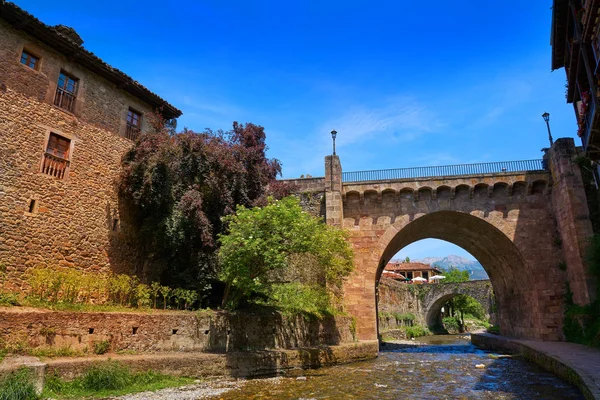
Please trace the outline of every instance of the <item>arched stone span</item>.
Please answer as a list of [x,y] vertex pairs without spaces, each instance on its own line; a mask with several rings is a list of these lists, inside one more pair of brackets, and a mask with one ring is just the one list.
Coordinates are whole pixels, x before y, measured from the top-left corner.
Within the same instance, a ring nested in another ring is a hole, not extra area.
[[490,277],[496,296],[498,307],[498,319],[502,333],[513,336],[556,340],[561,338],[562,300],[565,276],[558,266],[560,259],[556,245],[554,221],[545,194],[539,192],[529,195],[519,189],[519,195],[494,197],[492,191],[488,191],[488,196],[470,196],[468,189],[456,184],[457,190],[454,197],[425,201],[399,199],[397,204],[381,204],[377,207],[352,204],[344,205],[344,227],[350,231],[355,254],[356,271],[346,286],[346,302],[350,312],[358,317],[359,338],[368,339],[375,337],[377,332],[374,308],[376,283],[388,261],[402,248],[416,241],[427,238],[436,238],[456,244],[469,252],[481,262]]
[[[416,241],[428,238],[445,240],[465,249],[481,262],[489,276],[496,295],[498,307],[498,320],[504,334],[512,335],[535,336],[535,323],[540,324],[542,316],[547,315],[546,310],[541,310],[537,301],[541,291],[547,290],[546,282],[554,270],[556,281],[560,281],[560,270],[555,266],[550,270],[546,268],[531,268],[514,242],[505,233],[491,223],[495,222],[511,234],[516,228],[502,217],[501,213],[488,214],[489,223],[483,215],[475,216],[465,212],[443,210],[416,216],[411,220],[408,216],[399,218],[382,235],[376,246],[380,253],[375,279],[378,280],[385,265],[399,250]],[[556,311],[560,311],[561,303],[555,301],[552,305],[557,307]],[[552,294],[563,289],[557,285]],[[554,318],[560,318],[560,313],[555,313]],[[513,224],[519,222],[515,217]],[[552,320],[558,325],[558,321]]]
[[440,317],[441,309],[449,300],[458,295],[467,295],[478,301],[491,319],[495,321],[494,308],[494,294],[490,280],[478,280],[456,283],[443,283],[428,285],[428,290],[422,302],[424,318],[426,324],[430,329],[440,325]]

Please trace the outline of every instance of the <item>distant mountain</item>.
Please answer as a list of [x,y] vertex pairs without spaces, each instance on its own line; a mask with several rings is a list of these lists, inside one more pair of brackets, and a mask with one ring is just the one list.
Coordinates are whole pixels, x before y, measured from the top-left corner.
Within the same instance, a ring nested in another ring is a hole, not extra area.
[[418,262],[432,265],[442,269],[447,269],[451,267],[455,267],[460,270],[466,270],[470,273],[470,280],[490,279],[480,263],[475,260],[471,260],[455,255],[449,255],[445,257],[428,257],[421,259],[410,260],[413,262]]

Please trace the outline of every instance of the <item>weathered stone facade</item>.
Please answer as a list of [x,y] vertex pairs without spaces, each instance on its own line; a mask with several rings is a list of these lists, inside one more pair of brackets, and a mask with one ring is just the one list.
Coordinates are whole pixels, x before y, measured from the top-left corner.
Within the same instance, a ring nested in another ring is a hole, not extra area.
[[[81,47],[76,46],[10,3],[2,3],[3,11],[0,21],[0,262],[7,267],[10,286],[22,286],[22,274],[30,267],[40,264],[79,268],[87,270],[108,270],[114,258],[122,261],[129,250],[121,240],[120,223],[116,187],[122,156],[133,143],[124,137],[127,113],[131,107],[142,115],[141,129],[147,129],[147,117],[155,108],[141,98],[158,98],[119,71],[110,68]],[[64,178],[41,173],[42,163],[51,133],[71,142]],[[72,113],[53,104],[60,71],[77,77],[77,94]],[[35,69],[22,64],[20,60],[23,49],[36,55],[39,59]],[[42,41],[40,31],[64,48],[73,47],[74,54],[66,54]],[[25,18],[26,31],[18,30],[6,18]],[[83,66],[97,61],[102,76]],[[105,77],[130,79],[120,85]],[[121,262],[121,269],[128,268]]]

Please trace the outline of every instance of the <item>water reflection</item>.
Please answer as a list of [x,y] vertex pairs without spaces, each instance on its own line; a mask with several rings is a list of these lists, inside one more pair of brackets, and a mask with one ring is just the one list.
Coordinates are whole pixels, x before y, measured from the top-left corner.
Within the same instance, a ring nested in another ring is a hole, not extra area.
[[584,399],[578,389],[533,365],[514,358],[498,358],[471,345],[467,338],[456,336],[426,338],[412,346],[386,342],[377,360],[307,371],[299,370],[292,371],[284,377],[250,381],[237,390],[220,395],[223,400],[260,399],[377,399],[381,400],[405,398],[416,399]]

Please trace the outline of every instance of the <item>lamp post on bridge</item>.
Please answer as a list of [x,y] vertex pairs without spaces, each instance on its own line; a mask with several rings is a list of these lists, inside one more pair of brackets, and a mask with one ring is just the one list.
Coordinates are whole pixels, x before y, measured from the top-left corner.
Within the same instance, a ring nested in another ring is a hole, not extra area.
[[550,145],[551,148],[553,144],[553,139],[551,133],[550,127],[549,124],[549,120],[550,114],[546,112],[542,114],[542,116],[545,122],[546,122],[548,133]]
[[331,134],[333,141],[333,155],[336,155],[335,145],[335,141],[337,133],[337,131],[333,130],[332,129]]

